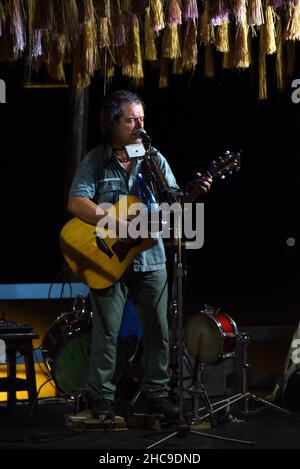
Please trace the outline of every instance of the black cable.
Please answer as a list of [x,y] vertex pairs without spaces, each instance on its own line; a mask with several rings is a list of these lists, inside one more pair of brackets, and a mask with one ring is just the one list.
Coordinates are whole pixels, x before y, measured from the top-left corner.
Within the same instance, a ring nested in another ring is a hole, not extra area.
[[59,277],[69,270],[71,269],[69,267],[65,267],[64,269],[57,274],[51,283],[49,289],[48,294],[48,298],[50,301],[51,297],[51,291],[53,287],[54,284]]
[[64,281],[62,284],[61,292],[60,297],[60,299],[64,299],[65,298],[64,295],[64,289],[67,283],[68,286],[69,284],[70,292],[70,298],[73,298],[72,287],[71,282],[69,281]]

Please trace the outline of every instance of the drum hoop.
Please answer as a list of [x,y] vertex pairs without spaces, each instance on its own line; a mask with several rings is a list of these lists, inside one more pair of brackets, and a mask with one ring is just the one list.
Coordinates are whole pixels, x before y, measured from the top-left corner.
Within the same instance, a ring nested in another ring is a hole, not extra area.
[[[54,361],[64,348],[72,339],[77,338],[82,334],[89,333],[91,324],[91,312],[88,312],[85,318],[74,315],[73,321],[68,321],[68,315],[76,312],[72,310],[57,317],[49,327],[46,331],[43,337],[41,344],[41,348],[44,361]],[[51,330],[56,339],[58,333],[58,329],[60,333],[60,339],[63,338],[55,348],[54,353],[49,346],[53,341],[48,337],[51,336]],[[85,326],[80,328],[80,333],[79,335],[79,330],[74,327],[75,322],[81,322]],[[65,328],[70,327],[71,333],[67,334],[65,332]],[[61,328],[57,329],[58,325]]]
[[[187,340],[187,333],[188,327],[187,327],[189,322],[192,327],[193,320],[197,318],[198,314],[202,315],[207,322],[204,322],[204,324],[205,328],[212,318],[217,328],[217,334],[213,334],[215,335],[215,343],[218,347],[218,356],[223,351],[224,345],[224,341],[223,339],[221,323],[214,317],[214,313],[207,311],[201,311],[196,315],[194,315],[189,318],[186,325],[185,342],[189,351],[190,347]],[[214,357],[205,362],[211,364],[213,364],[219,359]]]
[[[215,340],[219,350],[217,355],[207,362],[209,364],[215,364],[224,359],[224,355],[226,348],[226,339],[236,339],[238,332],[237,326],[234,320],[228,314],[223,312],[219,307],[213,311],[202,311],[198,312],[203,316],[204,321],[204,326],[206,327],[212,319],[217,329],[215,336]],[[225,331],[224,326],[221,321],[217,318],[217,314],[226,319],[232,329],[230,333]],[[187,323],[187,329],[191,332],[190,328],[193,322],[193,318],[198,316],[196,315],[190,318]],[[189,345],[187,342],[187,333],[185,339],[188,348],[189,350]],[[232,352],[227,352],[225,353],[232,356]]]
[[[83,335],[88,334],[92,331],[80,329],[82,330],[73,331],[71,335],[65,337],[65,340],[61,342],[55,350],[54,354],[45,348],[44,354],[45,352],[44,359],[46,363],[51,361],[50,371],[52,375],[52,378],[57,388],[63,396],[72,399],[77,399],[80,393],[73,389],[67,389],[68,384],[61,380],[61,369],[58,364],[59,360],[69,343],[73,340],[80,341]],[[45,355],[48,353],[48,356]]]
[[235,335],[238,335],[238,329],[235,321],[226,313],[223,313],[221,310],[221,314],[227,318],[232,326],[234,330]]

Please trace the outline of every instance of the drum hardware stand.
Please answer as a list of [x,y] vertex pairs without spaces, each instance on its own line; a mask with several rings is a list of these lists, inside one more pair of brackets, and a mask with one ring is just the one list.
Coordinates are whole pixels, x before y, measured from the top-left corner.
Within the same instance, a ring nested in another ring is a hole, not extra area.
[[[244,332],[238,334],[239,337],[242,344],[242,392],[234,395],[222,400],[212,404],[213,409],[211,413],[216,413],[223,409],[227,409],[234,404],[244,399],[244,409],[242,412],[243,415],[249,415],[257,411],[249,411],[249,400],[252,399],[256,402],[263,404],[265,408],[268,406],[275,409],[284,414],[290,416],[295,416],[292,412],[286,410],[266,400],[256,396],[248,391],[248,369],[249,369],[247,348],[251,341],[249,334]],[[209,412],[199,418],[199,422],[203,420],[210,416]],[[199,412],[205,410],[205,407],[197,409]],[[215,406],[219,406],[221,403],[221,406],[214,409]]]
[[[182,219],[180,215],[178,218],[178,226],[173,227],[177,244],[173,259],[173,279],[171,304],[172,320],[172,337],[171,341],[172,345],[171,366],[172,370],[171,383],[173,390],[173,395],[178,393],[179,411],[179,418],[176,424],[176,431],[156,442],[148,446],[147,449],[153,448],[175,436],[180,438],[185,437],[190,433],[207,437],[244,444],[253,445],[253,442],[217,436],[191,429],[191,425],[187,422],[184,416],[183,405],[183,362],[185,354],[183,348],[183,290],[182,286],[183,274],[182,254],[183,248],[181,232],[181,225]],[[203,362],[200,367],[201,373],[200,392],[199,394],[209,412],[207,413],[215,426],[215,419],[213,415],[214,411],[202,384]],[[194,386],[194,410],[197,415],[194,415],[195,421],[199,422],[197,405],[198,399],[198,377]],[[176,380],[177,369],[178,371],[178,379]],[[195,374],[198,370],[199,362]]]
[[249,400],[252,399],[257,402],[262,404],[267,407],[267,406],[277,410],[282,413],[286,415],[293,416],[293,413],[274,404],[266,400],[256,396],[253,394],[248,392],[248,370],[249,366],[248,361],[248,346],[251,342],[251,339],[248,333],[241,333],[239,334],[243,347],[243,366],[242,364],[243,372],[242,393],[239,398],[245,398],[244,414],[246,415],[250,413],[249,408]]
[[151,139],[147,134],[143,137],[144,131],[141,136],[146,147],[146,154],[143,162],[150,187],[154,189],[154,193],[159,202],[166,202],[170,205],[171,204],[177,203],[179,208],[178,213],[174,213],[173,234],[176,248],[173,257],[173,277],[171,306],[172,318],[172,327],[171,374],[172,395],[178,394],[177,398],[179,405],[179,418],[176,424],[176,431],[147,447],[149,449],[154,447],[163,442],[168,440],[174,436],[181,437],[186,437],[189,433],[193,433],[201,435],[230,441],[234,441],[249,444],[253,443],[202,433],[191,429],[191,426],[186,421],[183,410],[183,359],[184,355],[183,344],[183,259],[182,226],[182,213],[181,198],[184,194],[179,190],[172,190],[154,158],[156,152],[151,145]]
[[192,396],[193,410],[193,418],[192,423],[196,424],[202,421],[199,417],[199,397],[200,397],[206,408],[208,412],[208,416],[212,427],[217,427],[217,421],[214,414],[212,405],[209,399],[206,391],[204,387],[203,375],[204,369],[204,363],[196,359],[194,368],[193,377],[193,392]]

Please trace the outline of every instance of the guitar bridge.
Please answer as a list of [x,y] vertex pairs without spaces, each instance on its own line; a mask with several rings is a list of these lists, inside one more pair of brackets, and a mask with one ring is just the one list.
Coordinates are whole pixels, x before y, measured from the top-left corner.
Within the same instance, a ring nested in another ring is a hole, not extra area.
[[95,232],[94,231],[97,246],[100,251],[101,251],[111,259],[113,257],[113,253],[112,252],[107,245],[104,239]]

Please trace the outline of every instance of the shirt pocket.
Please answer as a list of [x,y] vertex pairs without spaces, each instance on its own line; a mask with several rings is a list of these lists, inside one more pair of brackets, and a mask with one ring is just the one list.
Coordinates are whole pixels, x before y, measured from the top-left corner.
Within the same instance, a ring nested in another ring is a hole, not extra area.
[[108,178],[102,179],[98,182],[96,194],[97,194],[97,203],[106,203],[108,202],[114,204],[118,201],[120,196],[128,194],[128,190],[127,190],[124,182],[121,178],[115,177]]

